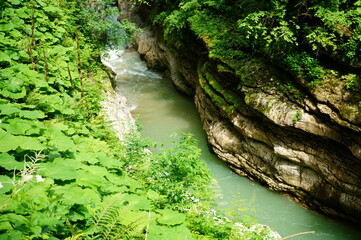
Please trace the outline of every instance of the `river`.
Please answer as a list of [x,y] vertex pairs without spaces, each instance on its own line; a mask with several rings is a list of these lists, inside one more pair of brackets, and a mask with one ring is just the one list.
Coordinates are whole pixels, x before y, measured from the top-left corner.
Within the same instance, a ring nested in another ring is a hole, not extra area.
[[137,52],[133,50],[110,50],[108,62],[116,73],[116,84],[119,90],[128,100],[128,105],[132,110],[133,116],[137,117],[142,127],[142,136],[151,138],[159,144],[167,145],[168,141],[173,141],[170,136],[173,133],[191,132],[199,142],[199,146],[202,150],[202,158],[206,163],[217,182],[216,191],[218,208],[232,207],[234,208],[240,205],[249,209],[242,214],[249,213],[260,223],[267,225],[282,235],[283,237],[302,232],[315,231],[315,234],[309,234],[295,237],[291,239],[324,240],[352,240],[361,239],[361,231],[356,228],[313,212],[300,206],[288,197],[279,194],[234,173],[222,162],[208,151],[205,134],[202,129],[199,117],[192,100],[180,94],[174,87],[170,80],[164,78],[159,74],[147,69],[146,64],[142,62]]

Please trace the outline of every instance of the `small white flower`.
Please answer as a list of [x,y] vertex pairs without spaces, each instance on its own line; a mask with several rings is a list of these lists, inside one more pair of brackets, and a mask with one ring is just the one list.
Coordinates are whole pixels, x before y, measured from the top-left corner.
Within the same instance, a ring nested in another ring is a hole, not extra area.
[[0,181],[0,189],[3,188],[4,188],[4,187]]
[[32,179],[33,177],[33,175],[24,175],[23,177],[23,181],[26,182]]
[[0,120],[0,123],[2,123],[2,120]]
[[36,181],[39,182],[44,182],[44,178],[40,175],[36,175],[35,178],[36,176]]

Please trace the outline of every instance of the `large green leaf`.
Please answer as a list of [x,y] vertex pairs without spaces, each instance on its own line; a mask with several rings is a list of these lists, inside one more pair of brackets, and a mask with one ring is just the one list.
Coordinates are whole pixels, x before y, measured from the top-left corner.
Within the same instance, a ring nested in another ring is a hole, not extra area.
[[4,52],[1,51],[0,54],[0,62],[6,62],[11,63],[12,61],[9,55]]
[[52,146],[59,150],[60,151],[71,151],[75,150],[75,145],[71,137],[66,136],[64,133],[57,129],[52,128],[48,128],[45,134],[49,139],[48,145]]
[[149,213],[148,212],[134,211],[129,211],[128,213],[127,211],[126,217],[124,217],[119,219],[119,223],[125,226],[129,226],[132,227],[133,225],[134,224],[141,229],[146,227],[148,223],[148,217]]
[[14,29],[10,31],[10,35],[15,39],[20,39],[24,37],[18,30]]
[[123,163],[117,159],[112,158],[107,156],[105,153],[100,152],[96,154],[97,156],[97,158],[101,164],[102,165],[108,168],[120,168],[125,164]]
[[104,182],[100,187],[100,188],[104,194],[109,194],[120,193],[127,192],[130,190],[127,187],[123,186],[119,186],[112,184],[108,182]]
[[26,19],[30,18],[30,14],[29,11],[30,9],[23,7],[24,8],[16,9],[15,8],[16,14],[17,16],[21,18]]
[[14,5],[20,5],[21,3],[21,1],[19,0],[6,0],[9,2]]
[[71,166],[66,166],[58,164],[50,163],[40,163],[40,168],[39,173],[43,176],[49,177],[53,179],[65,180],[69,180],[76,179],[78,174],[78,173],[75,167]]
[[[4,175],[0,175],[0,182],[2,187],[0,189],[0,194],[2,194],[8,192],[13,188],[12,179],[9,177]],[[1,202],[0,204],[1,206]]]
[[22,239],[24,237],[22,232],[18,230],[12,230],[0,235],[0,240],[7,240],[18,239]]
[[5,215],[1,216],[0,217],[0,232],[8,232],[10,230],[14,229],[9,221],[5,218],[7,216]]
[[46,114],[44,112],[36,110],[23,110],[19,112],[19,116],[22,117],[29,119],[42,119],[46,117]]
[[148,190],[146,195],[148,198],[149,199],[154,200],[158,200],[160,198],[160,194],[152,190]]
[[91,164],[95,164],[99,162],[99,161],[95,153],[83,152],[83,151],[75,154],[75,158],[77,161],[90,163]]
[[146,196],[139,195],[133,194],[131,194],[126,196],[125,195],[124,200],[125,200],[129,202],[129,205],[131,205],[131,209],[134,210],[148,210],[151,208],[151,204],[150,200],[148,200]]
[[33,137],[20,136],[16,136],[17,140],[15,141],[20,141],[19,147],[24,150],[35,150],[37,151],[42,150],[46,148],[43,144],[41,144],[37,138]]
[[26,194],[32,202],[40,206],[40,207],[47,208],[51,202],[49,201],[51,200],[48,196],[48,192],[49,184],[48,184],[45,182],[40,182],[31,186],[31,188],[27,189]]
[[56,17],[57,16],[62,16],[63,14],[63,10],[61,8],[53,6],[48,6],[43,8],[45,12],[46,12],[52,16]]
[[103,180],[105,180],[103,176],[94,174],[87,171],[79,170],[77,176],[76,181],[79,186],[94,188],[96,189],[97,188],[102,184]]
[[132,191],[136,191],[134,190],[139,189],[143,187],[141,183],[129,177],[124,175],[122,176],[118,176],[111,174],[110,174],[106,176],[106,177],[109,181],[117,185],[122,186],[126,186]]
[[157,222],[164,225],[177,225],[182,224],[185,220],[186,218],[184,214],[169,209],[166,209],[162,210],[158,210],[157,212],[161,214],[162,216],[157,219]]
[[61,201],[65,204],[71,205],[76,204],[87,204],[92,202],[95,203],[99,203],[101,200],[99,195],[97,191],[92,189],[79,187],[76,183],[72,183],[74,184],[67,184],[63,186],[56,185],[51,188],[55,193],[62,196]]
[[44,212],[36,211],[38,212],[34,212],[31,216],[31,220],[33,224],[37,224],[41,226],[47,226],[45,227],[55,226],[61,224],[61,219],[57,219],[59,218],[49,216],[49,214],[48,212]]
[[109,150],[109,145],[104,141],[90,137],[74,136],[73,139],[76,144],[77,149],[78,151],[97,152],[108,152]]
[[28,223],[28,219],[24,216],[13,213],[9,213],[5,215],[7,216],[6,217],[8,221],[15,223],[26,224]]
[[[45,79],[45,76],[36,71],[31,69],[28,65],[22,64],[18,64],[13,67],[14,69],[15,70],[20,72],[16,75],[16,78],[21,79],[26,83],[34,85],[39,88],[44,87],[48,87],[48,85]],[[24,51],[20,51],[19,53],[22,58],[27,59],[28,57],[26,52]]]
[[0,114],[3,115],[11,115],[15,113],[19,113],[21,110],[19,108],[12,104],[8,104],[4,105],[0,105]]
[[14,114],[16,114],[21,117],[29,119],[41,119],[46,117],[46,115],[44,113],[44,112],[36,110],[22,110],[22,108],[31,108],[32,106],[33,105],[29,105],[11,104],[2,104],[4,105],[0,105],[0,115],[5,115],[10,116]]
[[25,120],[26,121],[22,121],[21,119],[16,120],[18,121],[11,121],[7,128],[6,128],[9,133],[17,135],[25,135],[25,134],[28,130],[32,129],[32,127],[31,123]]
[[14,156],[7,153],[1,153],[0,156],[0,166],[7,170],[14,170],[14,169],[18,170],[23,169],[24,165],[24,163],[16,161],[15,157]]
[[[72,99],[68,96],[66,94],[62,95],[56,94],[47,95],[41,94],[32,95],[32,101],[36,103],[41,109],[47,112],[53,112],[56,110],[64,114],[69,115],[74,114],[75,112],[72,108],[71,110]],[[57,82],[59,83],[59,79]]]
[[66,166],[70,166],[76,169],[79,169],[85,166],[86,167],[88,167],[79,161],[72,159],[66,159],[60,158],[56,158],[53,162],[54,164],[58,164]]
[[21,90],[21,92],[18,92],[14,93],[10,91],[5,89],[1,91],[0,92],[1,95],[7,98],[14,99],[20,99],[25,97],[26,95],[26,91],[25,87],[22,87]]
[[14,29],[15,28],[15,24],[11,22],[7,22],[9,23],[1,24],[0,25],[0,31],[8,32]]
[[17,118],[13,118],[6,121],[9,123],[6,123],[0,124],[0,127],[7,130],[7,132],[8,132],[15,135],[30,135],[35,134],[39,135],[41,131],[42,130],[47,128],[44,124],[40,122],[23,119]]
[[100,177],[103,177],[109,174],[106,168],[105,167],[95,166],[89,166],[82,164],[81,168],[90,173],[96,175]]
[[154,223],[150,224],[148,239],[151,240],[186,240],[191,240],[193,239],[189,230],[183,225],[174,227],[160,226]]
[[19,147],[24,150],[40,150],[45,149],[45,146],[40,143],[37,138],[28,137],[24,136],[15,136],[9,133],[5,132],[1,133],[0,134],[0,152],[8,152],[8,151],[17,149]]
[[[61,130],[63,132],[68,130],[69,128],[69,126],[63,122],[61,122],[53,121],[53,123],[52,121],[50,125],[49,123],[49,128],[52,129]],[[51,129],[50,131],[52,131]]]
[[22,91],[22,87],[24,83],[21,79],[17,79],[13,78],[7,83],[7,90],[11,91],[9,92],[17,93]]

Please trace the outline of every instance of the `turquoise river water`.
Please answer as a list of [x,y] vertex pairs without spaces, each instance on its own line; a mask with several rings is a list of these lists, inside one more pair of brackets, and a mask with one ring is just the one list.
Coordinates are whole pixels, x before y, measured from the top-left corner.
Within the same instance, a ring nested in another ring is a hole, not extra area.
[[191,132],[199,142],[199,146],[202,150],[202,158],[206,163],[217,182],[216,188],[218,208],[234,206],[233,202],[241,202],[242,206],[253,210],[250,212],[258,222],[269,226],[283,237],[302,232],[315,231],[314,234],[301,235],[291,238],[297,240],[303,239],[312,240],[352,240],[361,239],[361,231],[355,226],[336,221],[301,207],[290,198],[271,191],[264,187],[243,177],[238,176],[208,150],[205,135],[202,129],[199,117],[192,100],[185,97],[175,90],[170,80],[164,78],[160,75],[149,70],[136,52],[132,50],[111,50],[109,54],[108,62],[117,74],[116,81],[118,89],[128,100],[128,105],[134,116],[139,116],[139,121],[142,126],[142,135],[150,138],[161,144],[174,140],[169,136],[173,133]]

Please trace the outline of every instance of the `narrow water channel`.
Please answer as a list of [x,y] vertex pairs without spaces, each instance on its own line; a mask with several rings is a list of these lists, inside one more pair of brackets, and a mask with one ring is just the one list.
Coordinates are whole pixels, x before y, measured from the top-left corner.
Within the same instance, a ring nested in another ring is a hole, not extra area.
[[235,202],[241,202],[241,207],[247,207],[258,223],[268,225],[283,236],[287,236],[301,232],[312,231],[317,233],[295,237],[291,239],[324,240],[352,240],[361,239],[361,230],[343,223],[330,219],[303,208],[287,197],[273,192],[245,178],[239,176],[234,173],[222,162],[208,151],[205,135],[202,129],[199,117],[192,100],[181,95],[175,90],[171,82],[160,75],[149,70],[136,52],[132,50],[109,51],[109,63],[117,74],[116,83],[119,90],[128,100],[128,104],[134,116],[139,116],[139,121],[142,126],[142,135],[150,138],[162,145],[174,140],[169,136],[173,133],[191,132],[199,142],[199,146],[202,150],[202,158],[206,163],[217,182],[217,202],[220,208],[233,207]]

